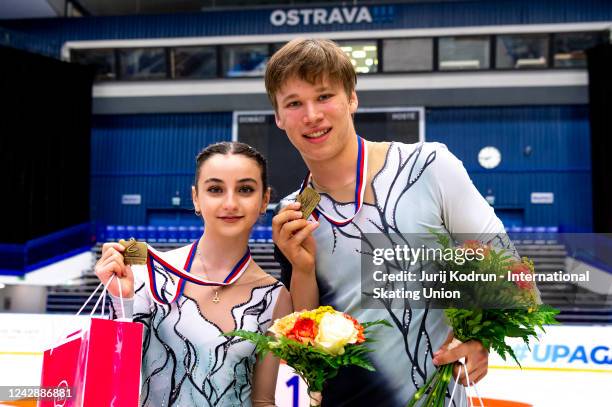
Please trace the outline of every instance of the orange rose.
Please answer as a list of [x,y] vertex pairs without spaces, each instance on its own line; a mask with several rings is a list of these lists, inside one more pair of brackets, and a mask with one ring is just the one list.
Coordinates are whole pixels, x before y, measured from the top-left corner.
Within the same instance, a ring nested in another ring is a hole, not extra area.
[[344,316],[348,319],[352,321],[354,325],[358,332],[357,337],[357,342],[355,343],[359,344],[365,342],[364,329],[362,325],[355,319],[348,314],[344,313]]
[[[531,275],[532,271],[528,264],[521,262],[515,262],[509,267],[509,271],[514,275],[520,276],[521,275]],[[524,280],[519,279],[515,281],[515,282],[518,287],[522,289],[529,289],[533,288],[533,282],[526,279]]]
[[467,240],[462,244],[463,248],[468,249],[472,249],[475,253],[479,253],[482,252],[483,256],[486,257],[489,255],[490,250],[490,246],[486,245],[481,242],[477,240]]
[[304,344],[312,344],[317,334],[317,326],[314,320],[307,318],[301,318],[301,317],[296,320],[294,327],[288,332],[287,337],[294,340]]

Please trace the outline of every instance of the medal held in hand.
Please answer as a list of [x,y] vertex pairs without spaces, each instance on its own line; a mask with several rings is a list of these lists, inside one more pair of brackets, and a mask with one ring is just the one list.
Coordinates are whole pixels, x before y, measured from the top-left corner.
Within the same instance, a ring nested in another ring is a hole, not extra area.
[[147,246],[145,242],[139,242],[132,238],[128,241],[122,239],[118,242],[126,248],[123,253],[124,259],[124,263],[127,265],[142,265],[146,264],[147,260]]
[[303,214],[303,219],[308,219],[320,201],[321,197],[314,189],[310,187],[306,187],[297,197],[297,201],[301,203],[301,210]]

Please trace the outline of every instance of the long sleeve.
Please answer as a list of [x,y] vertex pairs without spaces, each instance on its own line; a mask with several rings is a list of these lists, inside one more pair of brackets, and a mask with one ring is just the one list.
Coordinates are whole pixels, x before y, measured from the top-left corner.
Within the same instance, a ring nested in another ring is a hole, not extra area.
[[111,315],[113,319],[122,318],[131,319],[135,321],[141,321],[150,317],[153,304],[147,287],[148,283],[148,277],[144,266],[132,266],[134,277],[134,284],[135,290],[134,297],[130,299],[123,298],[123,308],[126,313],[122,313],[122,306],[120,297],[111,296]]
[[475,187],[461,161],[456,157],[443,144],[431,143],[436,145],[436,158],[429,169],[433,178],[433,184],[438,188],[433,192],[438,194],[438,200],[441,204],[441,214],[445,227],[452,235],[461,234],[475,234],[477,239],[487,234],[505,233],[503,224],[495,214],[494,210]]
[[[441,205],[442,217],[445,227],[453,237],[460,241],[468,239],[475,239],[511,253],[516,259],[521,259],[519,254],[506,232],[502,222],[496,215],[493,209],[475,187],[461,161],[450,152],[445,146],[438,144],[436,160],[431,168]],[[536,294],[538,302],[541,303],[540,292],[536,285]]]

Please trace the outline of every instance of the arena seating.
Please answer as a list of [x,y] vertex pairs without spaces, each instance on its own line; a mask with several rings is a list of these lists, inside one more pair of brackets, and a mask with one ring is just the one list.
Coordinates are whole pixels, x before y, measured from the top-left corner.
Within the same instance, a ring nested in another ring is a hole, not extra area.
[[[561,312],[558,319],[563,323],[582,324],[612,323],[612,298],[589,291],[570,282],[541,282],[538,284],[543,302],[559,308]],[[530,257],[534,262],[537,273],[551,273],[565,269],[565,260],[568,254],[565,246],[557,240],[557,228],[549,227],[524,227],[508,229],[508,231],[520,255]],[[119,239],[133,237],[147,241],[161,251],[172,250],[196,239],[202,234],[203,227],[187,226],[147,226],[109,225],[103,228],[104,234],[98,237],[99,241],[115,241]],[[98,284],[93,268],[68,285],[50,287],[48,292],[47,313],[75,313]],[[280,265],[274,260],[271,227],[259,225],[254,228],[249,244],[254,258],[260,266],[276,278],[280,277]],[[92,248],[96,260],[101,253],[102,242]]]
[[[79,278],[65,285],[50,287],[48,291],[46,313],[76,313],[85,301],[98,285],[99,281],[95,275],[93,269],[94,263],[91,268]],[[280,278],[280,265],[274,260],[273,247],[273,243],[261,243],[253,241],[249,243],[252,255],[257,264],[269,273],[276,278]],[[184,245],[184,243],[167,243],[155,243],[155,248],[162,252],[174,249]],[[100,257],[102,249],[102,243],[99,243],[92,248],[96,261]],[[96,301],[91,301],[83,312],[90,312]],[[94,300],[98,298],[99,294],[94,297]]]

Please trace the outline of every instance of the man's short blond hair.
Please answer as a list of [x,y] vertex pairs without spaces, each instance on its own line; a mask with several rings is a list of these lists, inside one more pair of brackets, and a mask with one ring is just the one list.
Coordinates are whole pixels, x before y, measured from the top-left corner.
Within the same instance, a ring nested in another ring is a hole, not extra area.
[[315,84],[325,79],[337,84],[341,84],[349,98],[355,89],[357,79],[355,70],[350,59],[335,42],[329,40],[296,38],[287,43],[273,55],[267,65],[265,76],[265,85],[268,96],[275,110],[278,110],[276,94],[289,79],[296,77],[311,84]]

